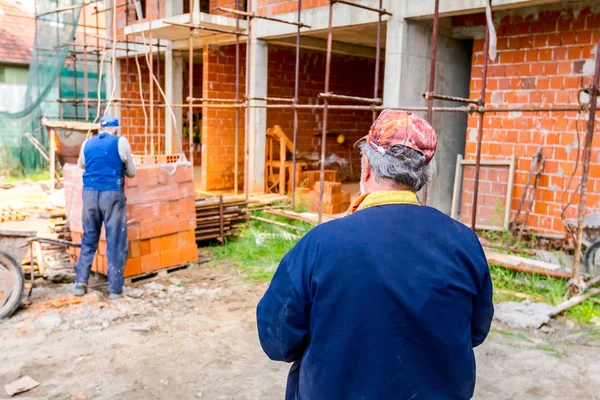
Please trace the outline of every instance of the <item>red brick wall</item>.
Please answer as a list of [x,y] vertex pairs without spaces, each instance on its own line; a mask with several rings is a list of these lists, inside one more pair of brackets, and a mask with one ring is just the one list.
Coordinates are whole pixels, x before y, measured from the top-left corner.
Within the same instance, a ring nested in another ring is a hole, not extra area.
[[[551,8],[528,15],[496,15],[501,20],[496,25],[498,40],[498,60],[489,65],[486,102],[500,106],[562,106],[576,104],[578,89],[591,83],[593,73],[595,48],[600,26],[600,14],[587,8],[576,11],[563,5],[564,8]],[[511,113],[486,114],[484,121],[482,159],[506,159],[513,153],[517,158],[513,197],[510,205],[513,217],[525,187],[531,163],[531,159],[540,144],[547,159],[545,171],[541,177],[527,225],[540,233],[561,234],[564,229],[560,219],[563,191],[573,192],[578,185],[581,169],[580,162],[573,183],[568,187],[568,181],[575,168],[578,151],[582,146],[586,124],[584,114],[578,125],[577,113],[553,112],[528,113],[515,112]],[[600,212],[600,161],[599,157],[600,135],[595,134],[586,212]],[[471,98],[479,98],[483,57],[483,40],[474,40],[473,50]],[[478,120],[476,115],[468,119],[466,158],[475,158]],[[483,15],[454,18],[454,26],[474,26],[483,24]],[[479,206],[485,205],[489,187],[483,184]],[[481,223],[490,217],[488,208],[481,207]],[[572,206],[566,214],[569,218],[574,216],[577,208]],[[468,189],[463,189],[463,198],[469,199]],[[464,186],[469,187],[470,176],[466,176]],[[578,204],[579,196],[574,194],[574,204]],[[596,119],[596,130],[600,129],[600,121]]]
[[[149,135],[150,123],[150,109],[149,105],[150,97],[150,90],[149,71],[145,57],[139,57],[142,85],[142,92],[147,116],[148,132],[145,128],[145,122],[144,109],[141,104],[138,73],[135,58],[130,58],[129,62],[121,59],[121,97],[131,102],[121,104],[121,132],[130,142],[134,153],[141,154],[150,153],[152,138],[154,136],[154,154],[164,154],[164,123],[165,107],[155,105],[161,100],[160,93],[154,84],[154,128],[153,135]],[[158,67],[161,71],[161,85],[164,91],[164,60],[159,61],[154,60],[153,65],[154,72],[158,77]]]
[[[338,144],[335,136],[327,139],[327,156],[333,154],[345,160],[352,158],[352,168],[347,163],[342,169],[343,177],[348,180],[358,180],[360,176],[360,154],[351,148],[354,142],[367,133],[372,121],[372,111],[329,110],[328,123],[328,131],[344,135],[346,140],[343,145]],[[330,89],[333,93],[372,98],[373,94],[375,60],[348,56],[332,55]],[[269,51],[269,69],[268,96],[292,98],[294,93],[295,50],[291,48],[270,46]],[[316,104],[318,94],[324,91],[326,53],[302,50],[301,55],[301,66],[299,82],[299,100],[301,104]],[[297,149],[302,154],[320,153],[320,137],[322,130],[323,110],[298,110],[298,132]],[[267,109],[267,126],[280,125],[289,138],[293,138],[293,111],[289,109]],[[349,104],[346,102],[332,102],[331,104]],[[382,97],[382,87],[378,94]],[[349,176],[352,169],[353,176]]]
[[[206,190],[228,190],[234,188],[235,144],[235,128],[236,112],[234,108],[227,109],[204,108],[202,123],[202,146],[203,150],[202,181]],[[205,46],[203,53],[202,90],[202,97],[207,98],[235,99],[235,46]],[[241,108],[239,122],[238,167],[238,176],[240,188],[243,188],[244,164],[245,111]],[[245,94],[245,45],[240,47],[240,99]]]

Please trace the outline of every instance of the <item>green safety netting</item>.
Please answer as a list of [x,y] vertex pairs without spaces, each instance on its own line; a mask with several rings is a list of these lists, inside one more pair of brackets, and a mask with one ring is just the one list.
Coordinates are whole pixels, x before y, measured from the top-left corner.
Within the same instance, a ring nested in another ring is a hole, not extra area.
[[[26,136],[28,132],[48,150],[48,136],[40,122],[42,118],[59,119],[61,111],[58,99],[84,98],[84,68],[81,56],[76,57],[76,61],[70,56],[71,46],[67,44],[74,42],[83,0],[36,0],[36,15],[34,48],[30,65],[27,89],[22,99],[14,99],[14,104],[19,104],[18,112],[0,112],[0,176],[21,175],[46,167],[47,162]],[[94,119],[96,115],[96,103],[90,103],[88,115],[85,115],[84,104],[63,103],[62,114],[63,119],[85,121]],[[98,78],[98,63],[96,57],[87,63],[88,91],[87,96],[92,99],[97,99]],[[105,80],[101,77],[101,98],[105,98]]]

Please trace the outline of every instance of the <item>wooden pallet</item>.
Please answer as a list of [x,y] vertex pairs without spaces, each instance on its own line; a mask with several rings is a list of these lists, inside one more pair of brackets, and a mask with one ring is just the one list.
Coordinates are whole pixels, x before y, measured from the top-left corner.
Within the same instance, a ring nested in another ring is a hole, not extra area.
[[130,286],[135,283],[144,283],[159,279],[164,278],[176,272],[184,270],[188,270],[191,266],[191,264],[185,264],[181,265],[158,270],[127,278],[125,278],[125,285]]
[[25,215],[15,210],[11,207],[6,207],[4,208],[0,208],[0,222],[15,221],[21,221],[25,219]]

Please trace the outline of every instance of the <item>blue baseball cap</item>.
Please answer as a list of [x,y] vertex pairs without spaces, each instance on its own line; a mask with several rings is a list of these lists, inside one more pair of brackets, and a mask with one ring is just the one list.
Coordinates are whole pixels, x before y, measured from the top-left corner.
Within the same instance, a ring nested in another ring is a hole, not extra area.
[[102,116],[100,119],[100,126],[103,127],[119,127],[119,123],[117,118],[113,116],[107,116]]

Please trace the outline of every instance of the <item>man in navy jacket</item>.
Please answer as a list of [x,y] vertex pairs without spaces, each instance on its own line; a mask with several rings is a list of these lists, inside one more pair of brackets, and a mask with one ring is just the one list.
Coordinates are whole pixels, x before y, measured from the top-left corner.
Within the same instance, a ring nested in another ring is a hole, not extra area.
[[431,178],[432,160],[437,144],[435,132],[425,120],[409,112],[386,110],[377,119],[366,136],[357,143],[362,155],[361,195],[353,204],[351,215],[322,225],[309,232],[282,260],[268,289],[257,308],[258,331],[263,350],[273,360],[293,362],[288,379],[286,399],[470,399],[474,391],[476,373],[473,348],[481,344],[488,334],[493,314],[491,279],[485,255],[475,234],[465,226],[432,208],[422,206],[415,195]]

